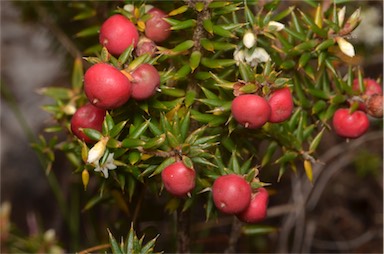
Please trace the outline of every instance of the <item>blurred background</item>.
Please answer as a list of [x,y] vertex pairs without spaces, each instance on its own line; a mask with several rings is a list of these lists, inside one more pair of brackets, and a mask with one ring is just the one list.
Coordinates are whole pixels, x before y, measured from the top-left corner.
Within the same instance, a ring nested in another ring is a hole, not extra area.
[[[6,240],[13,239],[15,247],[6,251],[17,250],[43,252],[54,251],[75,252],[107,241],[105,229],[113,224],[118,212],[107,211],[107,207],[100,207],[90,212],[80,212],[87,201],[87,194],[77,195],[82,186],[78,175],[73,175],[71,167],[63,155],[58,153],[50,175],[45,174],[42,162],[31,147],[31,143],[36,142],[39,135],[45,135],[42,130],[53,121],[40,107],[51,102],[48,98],[38,94],[39,89],[46,86],[69,86],[74,58],[80,55],[84,56],[96,40],[83,39],[78,33],[86,27],[98,24],[108,16],[110,10],[122,5],[121,1],[88,2],[54,1],[49,2],[31,1],[1,1],[1,190],[1,208],[0,219],[2,248]],[[277,186],[275,195],[271,196],[270,207],[265,225],[279,228],[274,232],[266,235],[241,237],[237,247],[239,252],[280,252],[381,253],[383,248],[383,143],[382,121],[373,119],[370,133],[349,143],[329,132],[319,148],[319,158],[325,164],[317,166],[319,182],[313,187],[300,175],[286,176],[277,184],[276,169],[267,180]],[[362,22],[350,40],[356,47],[358,64],[363,66],[365,77],[382,79],[383,67],[383,1],[353,1],[348,7],[349,12],[360,6],[362,10]],[[201,218],[201,222],[191,227],[194,232],[199,232],[193,240],[196,252],[222,252],[222,245],[227,242],[232,218],[222,217],[219,221],[204,223],[204,214],[197,213],[193,215]],[[162,210],[160,200],[143,205],[149,212],[141,216],[146,229],[146,235],[151,236],[161,233],[157,249],[162,250],[173,244],[174,229],[164,222],[173,218]],[[81,5],[88,5],[96,14],[93,18],[84,20],[74,18]],[[292,212],[300,200],[307,202],[305,212],[300,213]],[[305,1],[283,1],[282,8],[293,4],[305,7]],[[67,211],[63,212],[62,205],[67,205]]]

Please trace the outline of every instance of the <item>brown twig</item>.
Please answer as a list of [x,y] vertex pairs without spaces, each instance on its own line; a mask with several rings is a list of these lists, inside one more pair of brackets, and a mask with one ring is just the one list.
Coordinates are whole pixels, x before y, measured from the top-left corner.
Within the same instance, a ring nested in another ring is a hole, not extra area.
[[94,246],[90,248],[83,250],[77,254],[87,254],[92,252],[101,250],[106,249],[111,247],[111,244],[101,244],[103,245]]
[[229,237],[229,239],[228,246],[224,253],[236,253],[236,246],[239,239],[241,235],[242,231],[241,232],[243,223],[240,221],[234,216],[233,215],[233,219],[231,233]]
[[183,211],[182,212],[183,208],[181,205],[177,211],[177,253],[190,253],[190,209]]

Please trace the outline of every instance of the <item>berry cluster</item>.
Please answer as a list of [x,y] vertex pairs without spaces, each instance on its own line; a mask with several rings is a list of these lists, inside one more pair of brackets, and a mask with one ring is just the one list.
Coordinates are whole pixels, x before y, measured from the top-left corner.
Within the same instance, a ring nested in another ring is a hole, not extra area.
[[218,177],[215,181],[212,187],[213,200],[216,207],[223,213],[236,215],[241,221],[249,223],[256,223],[265,220],[269,196],[265,188],[261,187],[253,190],[248,182],[241,176],[234,174],[229,174]]
[[[74,135],[87,143],[94,143],[82,130],[84,128],[90,128],[99,131],[101,131],[104,118],[107,110],[119,108],[123,105],[131,98],[138,101],[149,99],[155,94],[160,85],[160,76],[157,70],[153,65],[146,63],[142,63],[132,69],[119,69],[109,63],[103,62],[99,62],[90,67],[86,72],[84,76],[84,91],[89,103],[78,109],[72,118],[71,123],[71,129]],[[141,36],[139,31],[131,20],[120,14],[116,14],[108,18],[102,25],[100,29],[99,41],[101,45],[105,47],[110,54],[118,56],[124,53],[128,48],[132,47],[135,51],[136,57],[148,53],[152,58],[155,54],[156,48],[156,43],[166,40],[170,34],[170,25],[162,18],[167,16],[162,10],[153,7],[147,11],[144,32]]]
[[359,84],[359,80],[355,79],[352,87],[353,91],[359,95],[349,100],[351,108],[339,108],[335,113],[332,121],[335,132],[341,137],[354,139],[359,137],[366,133],[370,126],[370,122],[367,114],[373,117],[379,118],[383,118],[383,91],[381,86],[373,79],[365,78],[363,81],[364,91],[361,90]]
[[243,94],[238,96],[233,100],[231,109],[233,117],[235,118],[237,122],[248,128],[254,129],[262,127],[266,122],[277,123],[285,121],[291,116],[294,105],[293,104],[293,100],[291,92],[287,86],[283,88],[277,89],[270,93],[270,94],[267,98],[254,94]]

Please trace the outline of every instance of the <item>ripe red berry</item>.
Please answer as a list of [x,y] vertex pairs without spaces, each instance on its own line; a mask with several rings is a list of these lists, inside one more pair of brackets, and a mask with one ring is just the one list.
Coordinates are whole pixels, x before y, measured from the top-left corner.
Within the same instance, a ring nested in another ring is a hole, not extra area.
[[96,143],[92,140],[80,129],[82,128],[90,128],[102,132],[102,125],[106,114],[106,110],[96,107],[89,103],[88,103],[78,109],[72,117],[71,122],[71,129],[74,135],[75,135],[80,139],[87,143]]
[[237,122],[243,125],[247,128],[251,128],[253,129],[258,128],[262,126],[267,122],[270,117],[271,113],[271,108],[267,101],[262,97],[252,94],[244,94],[246,95],[241,95],[235,98],[232,103],[231,109],[233,116]]
[[271,113],[270,117],[268,121],[274,123],[278,123],[282,122],[286,120],[291,116],[293,108],[293,100],[292,95],[288,87],[280,89],[279,89],[272,92],[268,101],[269,104],[271,108]]
[[186,167],[183,162],[179,161],[172,164],[166,167],[161,173],[162,181],[166,190],[173,195],[179,197],[185,196],[188,193],[192,191],[195,186],[195,170],[190,168]]
[[336,111],[333,117],[333,126],[335,131],[339,136],[347,138],[357,138],[364,134],[368,130],[369,126],[369,120],[366,114],[362,111],[357,110],[350,115],[349,109],[343,108],[336,110]]
[[257,192],[257,193],[252,194],[252,197],[249,206],[243,211],[236,215],[241,221],[248,223],[256,223],[261,221],[265,219],[266,217],[267,212],[267,208],[269,197],[267,190],[264,188],[259,188]]
[[103,63],[99,63],[90,67],[86,72],[84,78],[84,90],[86,95],[91,103],[98,107],[106,109],[113,109],[121,106],[127,102],[130,97],[131,93],[131,83],[127,77],[124,74],[114,67],[108,64]]
[[153,8],[148,11],[148,13],[151,17],[146,21],[145,26],[145,35],[150,39],[155,42],[162,42],[164,41],[170,36],[171,32],[171,25],[162,18],[167,17],[167,14],[161,10],[157,8]]
[[149,64],[144,63],[138,66],[131,74],[133,78],[131,82],[132,86],[132,92],[131,97],[137,100],[143,100],[148,98],[154,95],[156,91],[160,84],[160,76],[156,68]]
[[[364,78],[363,81],[363,85],[365,88],[364,95],[383,94],[383,91],[381,85],[376,82],[375,80],[368,78]],[[358,78],[353,81],[353,87],[352,85],[353,90],[358,91],[360,91]]]
[[102,25],[100,29],[99,42],[108,49],[109,52],[114,55],[119,55],[125,51],[128,47],[132,45],[136,48],[139,38],[139,34],[135,26],[129,19],[122,15],[117,14],[108,18]]
[[235,214],[240,212],[247,208],[250,203],[251,199],[251,188],[249,183],[242,177],[238,175],[232,174],[221,176],[216,179],[212,187],[213,200],[215,205],[221,212],[229,214]]

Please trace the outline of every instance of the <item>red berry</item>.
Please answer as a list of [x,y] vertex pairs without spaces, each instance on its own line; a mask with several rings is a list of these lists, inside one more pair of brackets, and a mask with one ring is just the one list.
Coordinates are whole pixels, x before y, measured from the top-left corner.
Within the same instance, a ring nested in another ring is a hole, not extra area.
[[108,49],[109,52],[114,55],[119,55],[125,51],[128,47],[132,45],[136,48],[139,38],[139,34],[135,26],[129,19],[122,15],[117,14],[108,18],[102,25],[100,29],[99,42]]
[[148,13],[151,17],[146,21],[145,26],[145,33],[146,37],[147,37],[155,42],[162,42],[164,41],[170,36],[171,32],[171,25],[162,18],[167,17],[167,14],[161,10],[157,8],[153,8],[148,11]]
[[[375,80],[368,78],[364,78],[363,81],[363,85],[365,88],[364,95],[383,94],[383,91],[381,85],[378,84]],[[356,78],[353,82],[353,90],[361,92],[360,91],[359,82]]]
[[265,219],[266,218],[268,201],[269,197],[268,193],[265,188],[259,188],[257,193],[253,194],[249,205],[245,210],[240,213],[236,215],[241,221],[248,223],[256,223],[261,221]]
[[240,212],[247,208],[250,203],[251,199],[251,188],[249,183],[242,177],[238,175],[232,174],[221,176],[216,179],[212,187],[213,200],[215,205],[221,212],[229,214],[235,214]]
[[124,74],[114,67],[108,64],[103,63],[99,63],[90,67],[86,72],[84,78],[84,90],[86,95],[91,103],[98,107],[106,109],[113,109],[121,106],[127,102],[130,97],[131,93],[131,83],[127,77]]
[[168,166],[161,172],[162,181],[166,190],[170,193],[175,196],[181,197],[192,191],[195,186],[195,170],[192,169],[185,166],[183,162],[179,161]]
[[74,135],[75,135],[80,139],[87,143],[95,143],[95,141],[91,140],[80,128],[90,128],[102,132],[102,125],[106,114],[106,110],[96,107],[89,103],[87,104],[79,108],[72,117],[71,122],[71,129]]
[[262,126],[267,122],[270,117],[271,113],[271,108],[267,101],[263,98],[257,95],[251,94],[244,94],[246,95],[241,95],[235,98],[232,103],[231,109],[233,116],[236,120],[238,122],[243,125],[247,128],[251,128],[253,129],[258,128]]
[[274,123],[278,123],[282,122],[286,120],[291,116],[293,108],[293,100],[292,95],[288,87],[280,89],[273,91],[268,101],[269,104],[271,108],[271,113],[270,117],[268,121]]
[[364,134],[368,130],[369,126],[369,120],[366,114],[362,111],[357,110],[350,115],[349,109],[344,108],[336,110],[336,111],[333,117],[333,126],[335,131],[339,136],[347,138],[357,138]]
[[149,64],[144,63],[138,66],[131,74],[133,79],[131,83],[132,83],[132,92],[131,97],[137,100],[143,100],[148,98],[154,95],[156,91],[160,84],[160,76],[156,68]]

